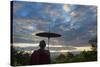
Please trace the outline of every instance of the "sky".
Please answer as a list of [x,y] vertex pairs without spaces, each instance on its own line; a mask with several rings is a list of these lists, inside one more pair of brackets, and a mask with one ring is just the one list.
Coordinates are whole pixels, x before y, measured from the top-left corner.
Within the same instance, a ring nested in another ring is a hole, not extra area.
[[13,17],[13,27],[13,42],[16,43],[31,43],[33,44],[38,43],[42,40],[45,40],[47,44],[47,38],[36,36],[36,33],[44,32],[48,32],[50,29],[50,32],[57,33],[61,35],[61,37],[55,38],[51,38],[50,40],[50,44],[57,45],[66,45],[77,46],[85,46],[87,45],[89,40],[96,37],[97,35],[97,7],[93,5],[87,5],[69,4],[55,3],[51,3],[33,2],[17,1],[13,1],[13,11],[12,9]]

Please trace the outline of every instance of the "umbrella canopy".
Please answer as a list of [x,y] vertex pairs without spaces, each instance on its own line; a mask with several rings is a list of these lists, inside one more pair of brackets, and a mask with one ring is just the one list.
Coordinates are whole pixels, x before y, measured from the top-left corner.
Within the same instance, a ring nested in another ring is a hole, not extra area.
[[47,32],[43,32],[41,33],[37,33],[36,36],[44,37],[51,38],[56,37],[60,37],[62,35],[55,33]]
[[49,38],[48,39],[48,50],[49,48],[49,42],[50,38],[58,37],[62,36],[60,34],[48,32],[44,32],[40,33],[37,33],[36,36],[45,37]]

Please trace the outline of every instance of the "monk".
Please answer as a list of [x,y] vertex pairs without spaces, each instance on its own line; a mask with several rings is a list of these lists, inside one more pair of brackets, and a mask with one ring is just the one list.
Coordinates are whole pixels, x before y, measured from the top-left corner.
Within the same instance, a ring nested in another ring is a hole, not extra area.
[[51,62],[50,58],[50,54],[49,50],[45,50],[46,44],[44,40],[43,40],[41,41],[40,42],[39,46],[40,48],[39,49],[34,51],[31,56],[31,63],[30,61],[31,65],[37,65],[46,64],[50,64]]

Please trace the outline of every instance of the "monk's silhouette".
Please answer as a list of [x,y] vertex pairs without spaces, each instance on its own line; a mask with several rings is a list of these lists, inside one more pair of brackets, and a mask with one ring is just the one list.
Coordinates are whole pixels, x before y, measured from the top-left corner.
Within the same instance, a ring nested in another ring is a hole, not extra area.
[[50,54],[49,50],[45,50],[46,44],[44,40],[40,41],[39,47],[41,48],[39,49],[34,51],[31,56],[31,63],[30,61],[31,65],[35,65],[46,64],[50,64],[51,62],[50,58]]

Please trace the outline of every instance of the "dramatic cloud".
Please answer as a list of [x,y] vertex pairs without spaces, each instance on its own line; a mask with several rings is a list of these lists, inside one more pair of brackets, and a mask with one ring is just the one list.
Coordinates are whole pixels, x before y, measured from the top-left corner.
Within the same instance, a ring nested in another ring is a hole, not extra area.
[[13,11],[12,9],[13,15],[13,38],[14,42],[21,43],[37,43],[41,40],[44,39],[48,43],[47,38],[41,37],[36,36],[36,33],[43,32],[48,32],[50,29],[50,32],[54,32],[62,35],[61,37],[57,38],[51,38],[50,40],[50,44],[59,45],[81,45],[79,44],[83,45],[89,42],[87,41],[90,40],[92,38],[96,37],[97,33],[97,8],[96,6],[80,5],[61,4],[55,3],[44,3],[34,2],[30,2],[14,1],[13,4]]

